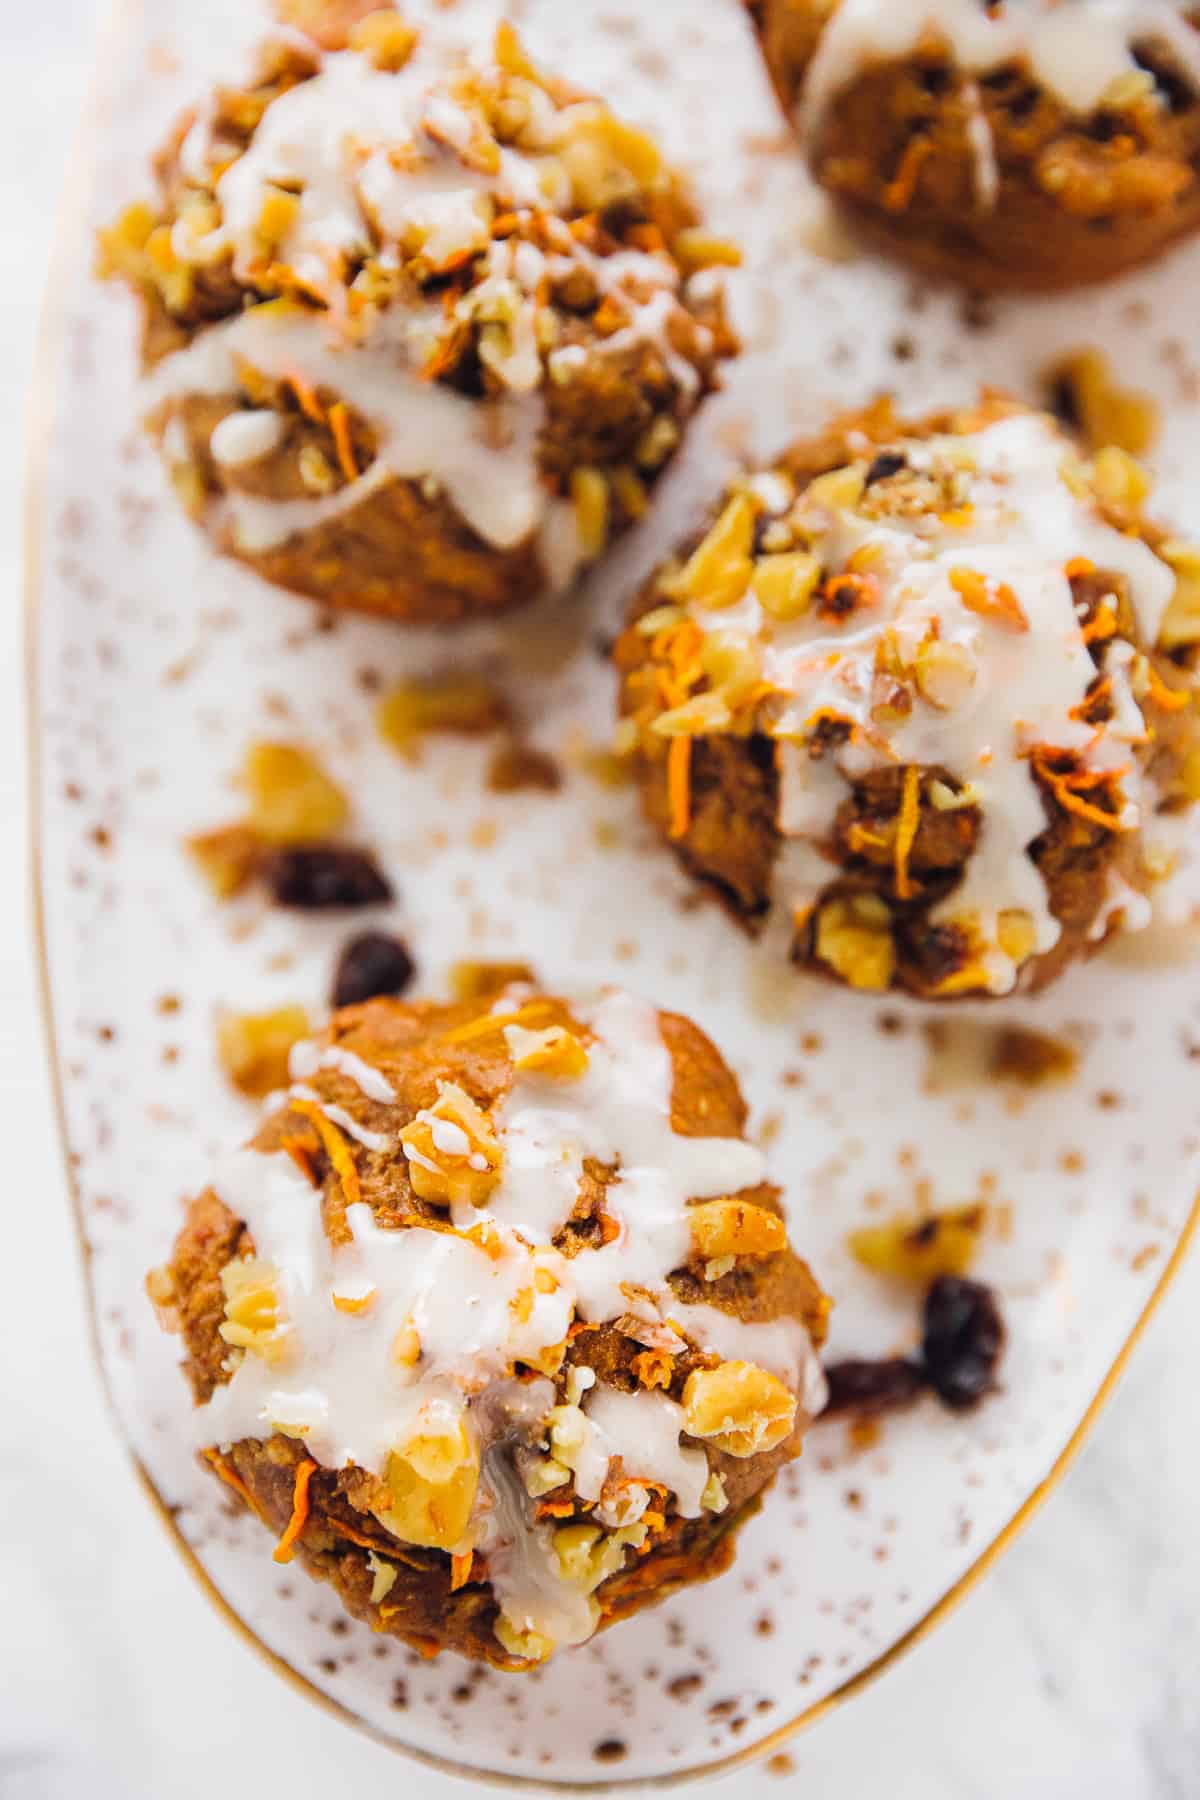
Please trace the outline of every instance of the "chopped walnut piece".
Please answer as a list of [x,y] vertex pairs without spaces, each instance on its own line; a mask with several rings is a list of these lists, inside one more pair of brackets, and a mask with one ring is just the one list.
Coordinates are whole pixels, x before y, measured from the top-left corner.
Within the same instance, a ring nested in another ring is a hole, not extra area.
[[836,896],[821,906],[816,925],[815,952],[820,961],[824,962],[851,987],[866,991],[885,991],[890,985],[896,966],[895,951],[886,903],[874,895],[864,894]]
[[249,827],[266,843],[285,845],[322,840],[339,832],[349,817],[349,804],[343,789],[329,777],[313,754],[299,745],[262,740],[249,746],[239,780],[250,799]]
[[380,737],[403,755],[412,757],[423,735],[433,733],[480,735],[496,730],[508,723],[510,712],[507,700],[485,677],[465,673],[417,682],[404,682],[391,689],[380,702],[376,716]]
[[224,1297],[224,1319],[217,1331],[226,1344],[261,1357],[270,1364],[278,1363],[285,1353],[288,1333],[278,1289],[278,1273],[272,1265],[255,1258],[231,1261],[220,1273]]
[[744,596],[750,586],[754,570],[752,559],[755,507],[748,495],[738,494],[731,499],[681,572],[660,582],[661,590],[674,598],[697,600],[708,608],[719,608],[733,604]]
[[849,1234],[848,1244],[857,1261],[878,1274],[892,1275],[925,1285],[939,1274],[964,1274],[973,1264],[987,1220],[986,1207],[977,1204],[941,1213],[933,1213],[919,1219],[899,1218],[877,1226],[864,1227]]
[[462,1201],[481,1206],[499,1178],[501,1151],[487,1116],[461,1087],[447,1081],[441,1081],[435,1106],[421,1110],[399,1136],[407,1160],[412,1188],[419,1198],[452,1203]]
[[1120,386],[1114,379],[1107,356],[1093,348],[1072,352],[1049,370],[1048,381],[1055,409],[1066,422],[1077,429],[1093,452],[1111,444],[1134,456],[1145,454],[1153,446],[1159,430],[1158,410],[1151,397]]
[[310,1021],[304,1007],[286,1006],[268,1012],[242,1014],[227,1010],[219,1015],[217,1025],[217,1051],[220,1064],[235,1087],[249,1098],[261,1098],[289,1083],[288,1060],[292,1047],[310,1032]]
[[786,1228],[779,1217],[760,1206],[732,1199],[718,1199],[693,1205],[688,1215],[694,1249],[704,1258],[773,1255],[787,1248]]
[[714,1369],[694,1370],[684,1385],[685,1430],[692,1436],[712,1442],[717,1449],[740,1459],[773,1449],[789,1435],[795,1422],[796,1399],[782,1381],[759,1366],[740,1361],[726,1361]]
[[231,825],[191,836],[185,840],[185,847],[217,898],[223,900],[233,898],[247,887],[257,874],[263,857],[263,844],[257,833],[248,825]]
[[451,1551],[464,1540],[479,1482],[479,1454],[464,1418],[452,1415],[445,1403],[435,1416],[421,1419],[418,1429],[393,1450],[387,1458],[384,1495],[372,1510],[385,1526],[404,1542]]

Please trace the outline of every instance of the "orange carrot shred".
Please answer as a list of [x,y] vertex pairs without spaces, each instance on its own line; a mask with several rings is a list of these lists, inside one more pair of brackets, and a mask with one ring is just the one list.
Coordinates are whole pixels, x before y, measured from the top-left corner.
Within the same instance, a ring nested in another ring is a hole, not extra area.
[[690,825],[690,789],[691,739],[686,735],[671,738],[668,754],[668,792],[670,812],[670,838],[677,841],[685,836]]
[[1014,591],[1007,583],[990,581],[977,570],[967,567],[954,567],[949,572],[949,582],[968,611],[1018,631],[1029,630],[1028,619]]
[[451,1592],[456,1591],[462,1587],[470,1580],[473,1561],[473,1552],[469,1551],[463,1555],[451,1555]]
[[301,1099],[293,1099],[290,1103],[291,1109],[310,1119],[319,1134],[330,1161],[339,1179],[346,1206],[358,1204],[361,1200],[361,1190],[354,1160],[341,1133],[326,1116],[317,1103]]
[[340,468],[347,481],[352,482],[358,478],[359,472],[354,453],[350,430],[348,408],[344,402],[339,401],[330,408],[329,422],[334,438]]
[[497,1033],[512,1024],[526,1025],[546,1012],[550,1003],[544,999],[532,1000],[509,1012],[488,1014],[460,1026],[443,1035],[442,1041],[446,1043],[462,1043]]
[[317,1463],[307,1458],[297,1466],[293,1491],[293,1506],[291,1518],[273,1553],[274,1561],[281,1563],[291,1562],[294,1552],[294,1546],[301,1534],[308,1516],[309,1509],[308,1490],[313,1475],[317,1468]]
[[1099,639],[1106,639],[1115,635],[1117,628],[1117,619],[1115,611],[1106,600],[1100,606],[1090,621],[1083,627],[1082,634],[1085,644]]
[[902,156],[895,177],[883,191],[883,204],[888,211],[897,213],[906,210],[913,198],[921,168],[932,152],[932,145],[927,137],[914,137],[907,145]]
[[894,847],[894,861],[897,896],[901,899],[911,899],[914,889],[908,872],[908,863],[919,825],[920,813],[920,768],[910,764],[905,770],[901,806]]
[[1095,565],[1090,559],[1084,556],[1077,556],[1069,560],[1064,566],[1064,574],[1070,579],[1094,573]]
[[203,1451],[202,1455],[222,1481],[239,1495],[248,1508],[261,1519],[263,1515],[254,1495],[244,1481],[232,1466],[217,1450],[209,1448]]
[[293,390],[303,413],[316,424],[326,423],[324,411],[313,387],[297,369],[289,368],[285,373],[283,379]]

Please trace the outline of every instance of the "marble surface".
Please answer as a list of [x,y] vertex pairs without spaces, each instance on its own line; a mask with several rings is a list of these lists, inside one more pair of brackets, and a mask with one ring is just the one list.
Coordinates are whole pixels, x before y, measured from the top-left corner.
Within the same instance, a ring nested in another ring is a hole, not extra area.
[[[342,1792],[398,1780],[422,1800],[458,1785],[398,1761],[301,1700],[230,1634],[197,1590],[147,1508],[109,1424],[90,1358],[77,1264],[35,1026],[23,869],[16,851],[9,856],[0,953],[0,1120],[8,1150],[8,1219],[0,1332],[4,1429],[0,1436],[0,1797],[4,1800],[190,1800],[230,1784],[304,1796],[333,1781]],[[1193,1261],[1153,1325],[1125,1381],[1072,1474],[981,1589],[942,1628],[867,1693],[799,1740],[775,1764],[729,1776],[713,1787],[766,1797],[795,1783],[827,1800],[1001,1800],[1191,1800],[1200,1790],[1200,1554],[1192,1521],[1200,1452],[1193,1429],[1192,1360],[1200,1354],[1200,1263]],[[0,630],[0,676],[8,684],[1,709],[0,800],[17,846],[24,840],[24,758],[20,721],[23,434],[40,292],[101,10],[94,0],[46,0],[6,36],[6,105],[0,125],[0,176],[6,228],[0,236],[0,390],[9,427],[1,453],[0,567],[11,599]]]

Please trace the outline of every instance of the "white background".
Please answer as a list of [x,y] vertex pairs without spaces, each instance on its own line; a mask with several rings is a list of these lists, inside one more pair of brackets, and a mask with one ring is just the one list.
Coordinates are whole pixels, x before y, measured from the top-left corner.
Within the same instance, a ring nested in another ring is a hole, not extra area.
[[[0,794],[11,837],[0,880],[0,1142],[6,1147],[0,1356],[0,1800],[189,1800],[217,1793],[363,1791],[402,1781],[407,1795],[463,1790],[359,1739],[284,1686],[213,1614],[148,1509],[110,1429],[89,1355],[78,1263],[47,1097],[26,902],[21,597],[25,434],[37,323],[59,201],[88,80],[102,0],[44,0],[31,8],[0,0],[7,15],[0,137],[0,495],[0,567],[9,600],[1,633]],[[1194,1491],[1200,1464],[1194,1384],[1200,1347],[1200,1261],[1184,1272],[1078,1466],[981,1590],[884,1680],[791,1747],[792,1772],[741,1772],[712,1788],[765,1797],[796,1787],[823,1800],[1194,1800],[1200,1789],[1200,1559]]]

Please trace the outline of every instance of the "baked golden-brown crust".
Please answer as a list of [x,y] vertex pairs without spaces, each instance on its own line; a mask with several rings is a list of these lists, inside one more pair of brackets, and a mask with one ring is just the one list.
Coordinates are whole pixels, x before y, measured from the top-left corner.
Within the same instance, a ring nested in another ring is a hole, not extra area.
[[[402,1541],[377,1518],[381,1482],[352,1465],[312,1470],[296,1552],[310,1573],[331,1583],[352,1614],[430,1654],[444,1647],[509,1668],[528,1666],[496,1640],[498,1605],[478,1555],[467,1582],[447,1552]],[[357,1081],[337,1067],[320,1067],[305,1080],[320,1105],[364,1131],[395,1137],[452,1082],[488,1115],[513,1090],[514,1061],[499,1031],[457,1039],[455,1033],[486,1018],[494,1002],[484,999],[446,1005],[377,1000],[341,1011],[318,1043],[360,1059],[391,1087],[394,1101],[370,1100]],[[798,1452],[806,1416],[801,1408],[787,1433],[758,1454],[728,1454],[714,1442],[695,1441],[724,1485],[725,1508],[684,1519],[667,1502],[644,1552],[598,1587],[599,1624],[606,1625],[682,1585],[720,1573],[732,1556],[732,1534],[780,1465]],[[187,1377],[201,1406],[230,1378],[230,1349],[220,1332],[228,1316],[221,1272],[256,1252],[250,1233],[211,1190],[192,1203],[169,1264],[149,1284],[164,1321],[182,1336]],[[786,1246],[771,1253],[732,1256],[724,1273],[707,1266],[698,1251],[668,1278],[678,1303],[702,1301],[742,1321],[796,1320],[819,1346],[829,1305],[805,1264]],[[572,1390],[575,1369],[592,1370],[598,1387],[631,1394],[647,1388],[680,1401],[692,1373],[729,1365],[691,1345],[670,1356],[647,1352],[633,1317],[572,1328],[554,1383],[561,1402]],[[740,1138],[747,1112],[734,1076],[707,1037],[687,1018],[663,1013],[657,1023],[672,1064],[671,1129],[685,1138]],[[309,1458],[304,1444],[277,1432],[265,1439],[245,1439],[207,1457],[214,1469],[278,1536],[294,1516],[297,1471]],[[346,1230],[346,1177],[331,1161],[326,1131],[318,1130],[312,1107],[291,1105],[268,1117],[252,1144],[263,1156],[290,1155],[311,1172],[326,1233],[334,1243]],[[449,1227],[445,1206],[416,1194],[405,1155],[368,1149],[343,1131],[340,1149],[352,1158],[354,1188],[380,1228]],[[608,1240],[604,1193],[616,1172],[589,1160],[572,1215],[553,1238],[556,1250],[569,1260]],[[589,1521],[592,1511],[568,1483],[551,1493],[538,1512],[560,1526]],[[763,1184],[731,1197],[773,1219],[782,1218],[777,1189]],[[538,1020],[587,1035],[566,1005],[538,998]],[[371,1552],[397,1573],[381,1595]]]
[[[1022,62],[1010,62],[971,78],[931,31],[917,52],[899,59],[879,58],[860,67],[813,127],[808,151],[816,177],[881,248],[924,270],[982,289],[1063,289],[1101,281],[1149,261],[1200,226],[1200,95],[1172,47],[1155,39],[1133,46],[1143,78],[1087,115],[1076,114]],[[826,0],[748,0],[773,84],[790,116],[801,108],[805,83],[832,11]],[[995,180],[994,197],[980,195],[979,138],[987,133]],[[1200,10],[1187,18],[1200,26]]]
[[[819,850],[826,871],[814,902],[797,924],[792,950],[795,961],[866,988],[899,987],[928,1000],[981,991],[988,984],[971,978],[968,939],[939,912],[961,883],[988,819],[979,805],[955,803],[965,771],[930,765],[920,767],[907,851],[898,863],[896,846],[910,770],[895,761],[848,778]],[[645,812],[692,875],[712,890],[741,925],[758,933],[771,910],[783,846],[776,744],[754,710],[763,687],[749,691],[740,717],[690,738],[685,818],[671,783],[671,738],[655,728],[672,701],[680,704],[679,663],[686,656],[689,705],[700,705],[717,684],[699,671],[702,652],[675,636],[679,566],[705,537],[701,532],[637,595],[615,653],[633,761]],[[1020,987],[1033,992],[1056,978],[1069,963],[1094,951],[1124,915],[1111,904],[1115,884],[1124,883],[1134,901],[1151,886],[1141,833],[1112,830],[1058,780],[1060,762],[1033,758],[1046,827],[1027,847],[1060,930],[1054,946],[1018,959]],[[1080,558],[1069,576],[1075,610],[1096,669],[1088,692],[1101,720],[1108,686],[1101,668],[1109,645],[1130,643],[1153,672],[1141,703],[1149,734],[1129,755],[1157,789],[1162,811],[1182,809],[1196,797],[1198,735],[1188,673],[1197,629],[1173,622],[1189,610],[1190,583],[1167,621],[1171,650],[1141,644],[1125,580]],[[890,445],[976,431],[1028,412],[1000,396],[988,396],[970,413],[942,413],[904,424],[886,402],[837,419],[827,431],[792,446],[775,464],[802,498],[815,480],[842,468],[885,468]],[[892,947],[857,978],[820,949],[822,922],[847,906],[861,913],[868,952],[880,932]],[[1132,503],[1099,501],[1099,512],[1120,530],[1175,558],[1180,549]],[[839,743],[844,728],[831,718],[813,732],[810,755]],[[759,561],[769,520],[760,517],[754,549]],[[638,622],[652,613],[661,628],[647,632]],[[720,611],[708,614],[706,630],[720,627]],[[1137,466],[1116,455],[1116,473]],[[819,596],[824,569],[813,577]]]

